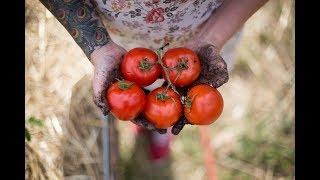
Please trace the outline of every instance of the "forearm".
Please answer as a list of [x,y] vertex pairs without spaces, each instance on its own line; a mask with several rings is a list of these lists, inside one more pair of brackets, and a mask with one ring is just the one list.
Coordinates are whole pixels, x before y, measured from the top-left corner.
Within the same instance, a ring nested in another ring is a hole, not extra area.
[[220,50],[223,46],[243,25],[255,12],[267,2],[267,0],[225,0],[222,4],[214,13],[210,18],[206,24],[204,28],[204,35],[208,41],[216,46]]
[[87,0],[71,0],[67,1],[63,0],[39,0],[57,19],[66,29],[76,42],[81,48],[89,59],[91,54],[94,50],[99,48],[109,43],[111,40],[103,24],[95,9],[94,4]]

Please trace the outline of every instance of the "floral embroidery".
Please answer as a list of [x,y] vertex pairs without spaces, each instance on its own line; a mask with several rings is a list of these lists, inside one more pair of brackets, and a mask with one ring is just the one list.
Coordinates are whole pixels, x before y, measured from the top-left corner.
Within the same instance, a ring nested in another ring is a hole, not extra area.
[[102,12],[104,12],[105,16],[108,21],[114,21],[115,19],[113,15],[111,14],[114,12],[107,10],[109,9],[103,8],[102,7]]
[[191,30],[192,25],[189,25],[189,26],[181,28],[181,31],[184,33],[190,32]]
[[195,0],[193,3],[194,6],[197,6],[198,5],[200,0]]
[[164,11],[164,9],[162,8],[155,8],[157,9],[153,9],[149,12],[148,13],[145,18],[145,21],[148,23],[158,23],[164,21],[164,15],[163,17]]
[[123,16],[126,17],[134,18],[138,17],[142,15],[141,9],[134,9],[136,10],[132,10],[128,12],[123,13]]
[[122,23],[124,25],[131,29],[135,29],[143,26],[143,24],[142,24],[137,21],[133,21],[131,22],[123,20]]
[[104,14],[108,31],[113,38],[118,39],[117,42],[124,47],[134,47],[134,43],[138,46],[144,46],[148,48],[155,49],[164,43],[168,42],[172,45],[175,46],[187,41],[193,37],[214,10],[221,5],[222,0],[96,0],[99,10]]
[[180,27],[177,25],[169,27],[169,33],[172,33],[178,30],[179,30]]
[[130,8],[131,3],[130,1],[122,0],[115,0],[111,2],[111,8],[116,12],[118,12],[122,10],[126,7]]
[[161,43],[162,39],[154,39],[154,41],[153,39],[154,43],[159,44]]
[[153,6],[157,4],[161,1],[159,0],[150,0],[145,2],[144,1],[145,6],[153,8],[151,7],[155,7]]
[[186,11],[185,9],[181,11],[179,11],[170,19],[169,23],[178,23],[182,21],[183,21],[183,16],[185,15]]
[[155,25],[157,26],[152,26],[147,28],[151,29],[147,32],[150,33],[151,31],[156,32],[160,32],[164,30],[163,26],[159,25]]
[[136,39],[144,39],[149,38],[149,33],[138,33],[133,36],[135,40]]
[[209,2],[208,7],[207,5],[205,12],[201,15],[201,19],[202,18],[211,12],[212,8],[216,6],[217,6],[217,2]]
[[165,36],[163,40],[165,42],[162,44],[171,43],[173,39],[173,37],[171,36]]

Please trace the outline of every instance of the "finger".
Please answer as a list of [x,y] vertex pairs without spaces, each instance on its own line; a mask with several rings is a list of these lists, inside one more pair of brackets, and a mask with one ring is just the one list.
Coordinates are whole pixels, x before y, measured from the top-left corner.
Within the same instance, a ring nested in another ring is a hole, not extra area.
[[156,128],[153,124],[148,121],[141,115],[138,116],[138,117],[131,121],[132,122],[137,125],[146,129],[151,130],[156,130]]
[[203,74],[199,77],[200,81],[204,81],[204,83],[208,83],[212,85],[213,87],[218,88],[227,82],[228,82],[229,78],[229,76],[226,63],[225,62],[220,56],[220,58],[218,57],[219,59],[216,58],[214,59],[211,58],[207,60],[209,61],[207,70],[203,72]]
[[228,71],[227,69],[227,65],[223,58],[220,55],[215,47],[211,45],[207,45],[203,47],[197,52],[201,61],[202,69],[200,76],[197,83],[204,83],[209,84],[216,88],[220,87],[221,86],[226,83],[229,79]]
[[98,75],[95,73],[93,81],[93,100],[95,104],[99,107],[104,115],[106,115],[109,111],[109,107],[105,98],[105,94],[106,88],[104,85],[105,77],[102,77]]
[[161,134],[165,134],[167,131],[167,129],[159,129],[155,127],[152,123],[147,120],[141,115],[139,115],[136,119],[132,120],[133,123],[139,126],[152,131],[156,131]]
[[99,97],[94,96],[94,99],[93,100],[96,105],[102,112],[104,116],[108,114],[110,110],[104,101],[105,100],[103,100]]
[[186,118],[185,117],[184,115],[183,117],[181,117],[179,121],[175,124],[174,125],[171,130],[172,134],[177,135],[178,135],[186,124],[188,124],[188,122]]
[[108,114],[110,110],[108,103],[106,99],[106,92],[109,86],[116,81],[116,78],[120,78],[119,67],[119,66],[110,67],[102,65],[98,67],[95,70],[93,81],[94,103],[101,109],[101,110],[104,115]]
[[224,60],[219,54],[218,56],[214,58],[211,60],[213,69],[214,72],[213,72],[215,76],[214,76],[212,84],[213,87],[217,88],[221,86],[226,83],[229,79],[229,76],[226,62]]

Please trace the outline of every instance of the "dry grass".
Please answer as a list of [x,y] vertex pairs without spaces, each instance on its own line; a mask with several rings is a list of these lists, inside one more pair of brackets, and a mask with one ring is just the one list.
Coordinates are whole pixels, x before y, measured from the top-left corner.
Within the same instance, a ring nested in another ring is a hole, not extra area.
[[[293,179],[294,162],[289,161],[285,165],[286,158],[293,159],[294,147],[294,67],[293,2],[289,0],[278,0],[269,2],[250,19],[244,28],[242,39],[237,49],[236,59],[229,83],[224,86],[220,90],[225,100],[225,109],[220,120],[210,127],[212,135],[212,140],[211,144],[214,148],[218,166],[218,174],[221,179]],[[97,140],[96,127],[101,127],[101,124],[96,124],[96,119],[88,120],[92,131],[82,130],[80,134],[70,131],[71,127],[77,127],[77,124],[70,124],[69,111],[72,89],[75,84],[84,75],[92,73],[92,67],[80,49],[55,18],[51,16],[39,2],[34,0],[26,0],[26,88],[26,117],[34,116],[44,121],[44,128],[27,126],[31,129],[32,139],[26,146],[26,179],[63,179],[71,173],[74,179],[87,179],[97,173],[92,164],[99,168],[99,149],[85,149]],[[205,179],[205,171],[196,127],[187,126],[182,133],[173,141],[170,169],[172,179]],[[131,164],[130,159],[137,149],[132,134],[128,129],[128,124],[120,122],[119,126],[120,136],[120,155],[123,162],[122,167],[124,177],[130,175],[139,177],[135,164]],[[147,180],[148,174],[143,174],[157,167],[146,167],[140,166],[142,174]],[[90,93],[82,92],[85,99],[90,98]],[[92,116],[98,118],[94,109],[90,109]],[[83,119],[82,114],[74,114],[75,118]],[[85,162],[93,162],[85,164],[80,168],[74,168]],[[65,157],[74,157],[69,160]],[[80,113],[87,111],[79,110]]]

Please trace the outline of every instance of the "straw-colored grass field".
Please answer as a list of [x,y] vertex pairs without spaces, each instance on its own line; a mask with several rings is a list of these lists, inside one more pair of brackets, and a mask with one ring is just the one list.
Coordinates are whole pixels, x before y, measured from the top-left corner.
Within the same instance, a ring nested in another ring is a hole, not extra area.
[[[295,84],[294,75],[294,1],[288,0],[271,0],[249,20],[244,27],[241,41],[236,50],[235,63],[234,68],[231,73],[229,82],[220,89],[225,101],[225,108],[220,120],[210,127],[211,139],[219,179],[294,179],[294,111],[294,88]],[[101,167],[99,156],[99,149],[84,149],[78,139],[85,135],[88,144],[92,143],[97,137],[96,131],[84,132],[76,137],[73,131],[65,131],[69,120],[70,103],[73,87],[84,75],[92,74],[92,66],[80,49],[59,22],[37,0],[26,0],[26,27],[25,31],[26,71],[25,78],[26,120],[31,116],[41,120],[43,126],[27,121],[26,125],[31,135],[31,141],[26,142],[26,179],[91,179],[96,172],[96,168]],[[119,121],[119,146],[121,161],[119,167],[121,171],[121,177],[125,179],[183,179],[187,180],[206,179],[201,147],[196,127],[188,126],[173,140],[171,156],[165,167],[148,166],[143,147],[145,143],[143,137],[135,142],[127,123]],[[90,123],[96,123],[98,118],[96,109],[79,109],[81,113],[91,113],[94,118]],[[82,90],[78,96],[90,99],[92,93],[87,90]],[[77,162],[84,162],[80,168],[76,166]],[[94,124],[95,128],[99,128],[100,124]],[[78,102],[80,108],[83,102]],[[73,113],[73,119],[78,117]],[[78,115],[81,120],[84,115]]]

